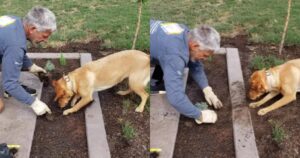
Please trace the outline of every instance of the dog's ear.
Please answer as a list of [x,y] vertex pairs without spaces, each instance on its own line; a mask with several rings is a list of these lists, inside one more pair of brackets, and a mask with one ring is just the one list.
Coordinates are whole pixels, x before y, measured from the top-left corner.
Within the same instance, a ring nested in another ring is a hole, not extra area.
[[56,91],[56,95],[54,99],[55,102],[60,98],[64,96],[66,94],[65,90],[58,90],[60,91]]

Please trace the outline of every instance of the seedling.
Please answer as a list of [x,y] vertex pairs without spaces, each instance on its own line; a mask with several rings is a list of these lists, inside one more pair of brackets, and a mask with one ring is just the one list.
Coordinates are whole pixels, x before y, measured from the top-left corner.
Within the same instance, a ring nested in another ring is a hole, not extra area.
[[269,68],[279,65],[284,63],[284,60],[274,57],[276,56],[271,55],[267,56],[255,55],[253,59],[252,59],[250,64],[252,69],[256,70],[260,70],[264,68],[268,69]]
[[127,141],[132,140],[135,136],[136,135],[134,127],[133,127],[129,121],[126,121],[122,127],[122,132],[123,136]]
[[199,102],[201,103],[197,102],[195,105],[198,109],[203,110],[209,109],[208,108],[208,106],[206,102]]
[[283,128],[279,123],[272,120],[269,120],[270,125],[271,123],[272,129],[272,139],[278,144],[279,144],[284,141],[285,137],[286,139],[286,134]]
[[60,64],[60,65],[65,66],[67,63],[65,58],[63,54],[61,53],[59,60]]
[[44,68],[46,71],[50,72],[54,70],[55,69],[55,65],[50,61],[52,60],[47,60],[46,64]]
[[213,57],[211,56],[210,55],[207,59],[208,62],[212,62],[213,61]]
[[124,110],[126,113],[129,109],[131,104],[130,100],[126,99],[127,100],[123,100],[123,104]]

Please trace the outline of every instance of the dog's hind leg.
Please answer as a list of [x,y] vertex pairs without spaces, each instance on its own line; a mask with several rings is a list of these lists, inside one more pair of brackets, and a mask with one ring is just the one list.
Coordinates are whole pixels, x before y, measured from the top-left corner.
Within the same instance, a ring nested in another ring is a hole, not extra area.
[[150,79],[150,67],[144,69],[129,76],[129,85],[130,89],[131,89],[137,94],[141,97],[141,102],[137,108],[134,110],[137,112],[142,112],[144,111],[144,107],[146,103],[149,96],[149,95],[145,90],[145,88]]
[[262,105],[279,94],[279,92],[271,91],[271,92],[267,94],[264,98],[256,102],[250,103],[249,106],[251,108],[256,108]]
[[123,91],[121,90],[117,92],[117,94],[122,95],[126,95],[132,92],[133,91],[129,88],[128,90]]

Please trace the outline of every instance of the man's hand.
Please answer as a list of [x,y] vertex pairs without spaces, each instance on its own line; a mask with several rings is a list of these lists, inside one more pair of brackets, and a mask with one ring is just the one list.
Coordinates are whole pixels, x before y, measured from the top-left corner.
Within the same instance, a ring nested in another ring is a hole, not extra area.
[[214,93],[212,90],[213,89],[209,86],[205,88],[204,87],[203,92],[205,96],[205,98],[209,105],[213,105],[215,109],[218,109],[222,107],[223,106],[222,103]]
[[31,107],[36,114],[37,115],[39,116],[45,114],[46,112],[50,114],[51,114],[51,111],[48,106],[37,98],[35,100],[30,107]]
[[44,72],[42,73],[47,73],[46,70],[40,67],[35,64],[34,64],[29,68],[29,72],[33,73]]
[[200,118],[196,119],[195,120],[197,124],[208,123],[215,123],[217,120],[217,115],[215,111],[211,110],[203,110],[202,109]]

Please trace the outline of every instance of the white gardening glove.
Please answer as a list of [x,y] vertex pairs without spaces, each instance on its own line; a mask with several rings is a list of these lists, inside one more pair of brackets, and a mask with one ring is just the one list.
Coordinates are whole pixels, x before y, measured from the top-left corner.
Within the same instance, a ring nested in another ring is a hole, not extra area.
[[195,119],[195,120],[197,124],[208,123],[215,123],[217,120],[217,115],[215,111],[211,110],[202,110],[201,113],[201,115],[199,119]]
[[30,107],[31,107],[36,114],[37,115],[39,116],[45,114],[46,112],[50,114],[51,114],[51,111],[48,106],[37,98],[36,98],[34,102],[32,103]]
[[209,86],[205,88],[204,87],[203,92],[205,96],[205,98],[209,105],[213,105],[215,109],[218,109],[222,107],[223,106],[222,103],[214,93],[212,90],[213,89]]
[[29,72],[33,73],[44,72],[42,73],[47,73],[46,70],[40,67],[35,64],[34,64],[29,68]]

